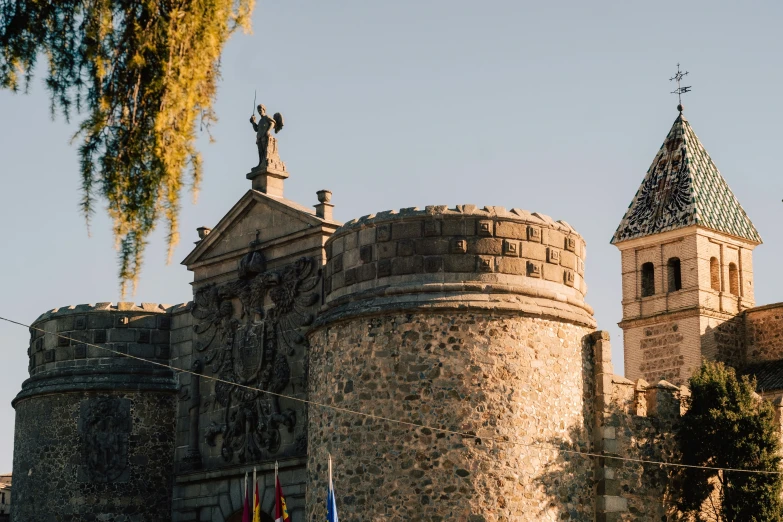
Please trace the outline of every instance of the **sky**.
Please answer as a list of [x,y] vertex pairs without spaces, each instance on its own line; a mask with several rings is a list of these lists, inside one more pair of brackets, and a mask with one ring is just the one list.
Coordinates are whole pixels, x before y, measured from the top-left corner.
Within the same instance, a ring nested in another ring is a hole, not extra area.
[[[672,78],[680,62],[693,91],[683,97],[686,117],[765,240],[754,254],[756,303],[783,302],[783,283],[778,266],[783,253],[781,226],[783,186],[778,153],[783,137],[783,70],[781,66],[783,5],[779,2],[547,2],[439,0],[368,1],[364,0],[260,0],[253,14],[253,34],[237,34],[226,44],[216,108],[220,120],[211,130],[215,144],[202,134],[198,143],[204,159],[204,181],[196,203],[186,196],[181,213],[181,239],[170,265],[165,264],[164,226],[152,235],[134,302],[178,303],[190,300],[192,275],[181,263],[197,239],[197,226],[212,227],[251,186],[245,175],[257,161],[255,136],[248,122],[255,92],[270,113],[281,112],[287,125],[278,137],[279,151],[291,174],[286,183],[286,197],[305,205],[316,205],[318,189],[332,189],[335,218],[342,221],[380,211],[414,206],[471,204],[517,207],[567,221],[587,240],[587,296],[600,328],[611,332],[615,372],[622,374],[620,252],[608,243],[677,114]],[[70,141],[80,117],[67,124],[59,114],[52,120],[41,67],[28,95],[0,91],[0,219],[4,239],[0,252],[0,315],[28,324],[49,309],[68,305],[119,300],[118,267],[108,220],[98,208],[89,236],[78,207],[80,199],[77,148]],[[14,411],[10,404],[27,375],[28,329],[0,322],[0,473],[12,470]]]

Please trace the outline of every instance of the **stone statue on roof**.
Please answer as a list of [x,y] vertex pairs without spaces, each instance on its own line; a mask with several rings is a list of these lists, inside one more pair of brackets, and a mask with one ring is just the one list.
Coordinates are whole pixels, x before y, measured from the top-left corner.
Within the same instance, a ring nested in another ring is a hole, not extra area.
[[266,110],[263,104],[258,104],[257,109],[260,121],[256,122],[255,114],[251,115],[250,121],[256,134],[256,143],[258,148],[259,158],[259,166],[256,168],[261,168],[269,166],[274,168],[276,163],[281,163],[277,153],[276,140],[271,134],[272,129],[277,134],[283,127],[283,119],[280,113],[276,113],[271,117],[266,114]]

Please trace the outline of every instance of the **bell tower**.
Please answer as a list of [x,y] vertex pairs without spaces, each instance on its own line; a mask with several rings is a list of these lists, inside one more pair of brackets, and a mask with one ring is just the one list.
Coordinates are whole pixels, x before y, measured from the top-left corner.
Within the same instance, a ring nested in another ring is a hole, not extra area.
[[702,358],[722,360],[730,364],[741,363],[740,338],[737,315],[744,310],[754,306],[752,250],[762,242],[760,236],[685,118],[680,103],[678,115],[610,242],[622,252],[622,271],[623,319],[618,325],[623,329],[625,376],[630,379],[642,378],[651,382],[664,379],[677,384],[683,383],[700,366]]

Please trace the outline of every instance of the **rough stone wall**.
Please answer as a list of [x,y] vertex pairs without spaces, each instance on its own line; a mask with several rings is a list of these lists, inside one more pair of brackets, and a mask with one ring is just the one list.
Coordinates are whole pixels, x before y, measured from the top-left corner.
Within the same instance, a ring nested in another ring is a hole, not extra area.
[[176,382],[171,371],[136,359],[128,358],[124,354],[168,362],[170,316],[162,306],[101,303],[58,309],[44,314],[32,325],[30,349],[30,378],[25,381],[14,402],[16,413],[14,459],[14,501],[12,505],[12,520],[20,522],[60,520],[78,521],[111,520],[119,521],[164,520],[170,518],[172,465],[174,448]]
[[[14,501],[12,505],[12,520],[20,522],[48,522],[52,520],[66,520],[74,522],[102,520],[129,522],[169,519],[171,506],[171,477],[174,448],[174,416],[175,399],[171,393],[114,393],[89,392],[54,394],[20,401],[16,406],[14,462]],[[85,435],[80,428],[83,405],[109,398],[129,402],[129,430],[124,433],[115,433],[115,437],[124,439],[126,447],[122,450],[122,440],[115,446],[124,452],[111,462],[101,461],[101,455],[92,457],[99,468],[123,467],[118,476],[109,473],[92,476],[82,470],[91,463],[84,454]]]
[[[569,224],[523,210],[463,205],[450,208],[439,206],[378,213],[345,223],[327,242],[325,304],[310,334],[310,401],[423,425],[419,428],[311,405],[309,411],[307,520],[323,520],[328,453],[334,458],[335,485],[342,518],[369,520],[593,520],[592,462],[563,450],[589,450],[592,437],[592,402],[584,400],[593,392],[592,358],[586,338],[595,325],[590,307],[584,303],[584,242]],[[435,429],[474,434],[468,437]]]
[[729,319],[712,317],[702,317],[702,351],[704,358],[723,362],[736,368],[743,366],[746,360],[746,351],[747,347],[745,323],[745,314],[740,314]]
[[746,344],[745,349],[746,363],[750,364],[759,362],[779,360],[783,359],[783,304],[777,303],[748,310],[744,315],[745,321],[745,338]]
[[[609,338],[607,332],[595,332],[593,336],[596,377],[595,409],[596,415],[595,444],[596,450],[607,457],[620,456],[625,458],[669,462],[679,462],[674,434],[675,425],[682,412],[682,400],[688,393],[687,388],[679,388],[664,380],[652,385],[641,379],[634,382],[613,374]],[[596,461],[596,522],[656,522],[676,519],[672,498],[674,468],[610,458],[601,458]]]
[[[449,312],[445,313],[402,313],[346,321],[320,329],[311,336],[310,400],[395,419],[476,434],[479,440],[314,407],[310,409],[308,520],[324,520],[327,453],[334,458],[334,477],[341,517],[351,520],[503,520],[593,520],[592,460],[541,448],[589,449],[591,437],[591,405],[583,400],[593,387],[587,328],[555,321],[494,313]],[[500,442],[491,439],[515,441],[525,445]]]

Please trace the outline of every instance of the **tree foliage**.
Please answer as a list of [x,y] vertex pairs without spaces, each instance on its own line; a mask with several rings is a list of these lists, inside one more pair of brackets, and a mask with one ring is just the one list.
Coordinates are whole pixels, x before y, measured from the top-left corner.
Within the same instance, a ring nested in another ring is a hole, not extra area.
[[248,30],[254,0],[0,0],[0,86],[14,90],[28,89],[38,57],[45,56],[49,63],[46,85],[50,93],[52,116],[59,109],[68,120],[73,113],[85,115],[74,138],[82,141],[79,148],[82,194],[81,207],[88,224],[98,196],[105,198],[119,252],[121,291],[124,296],[128,281],[136,283],[147,238],[159,221],[166,222],[169,260],[178,239],[178,215],[185,172],[190,171],[194,198],[201,178],[201,158],[194,146],[197,124],[208,125],[216,119],[211,106],[215,98],[222,49],[230,34],[240,27]]
[[[745,376],[738,378],[733,369],[720,363],[705,362],[689,382],[691,393],[687,412],[683,415],[677,434],[677,439],[685,464],[714,467],[771,471],[780,471],[780,435],[775,423],[773,406],[769,401],[761,400],[755,393],[756,382]],[[762,522],[781,521],[781,475],[693,469],[685,469],[680,507],[682,511],[700,521],[709,520],[724,522]]]

